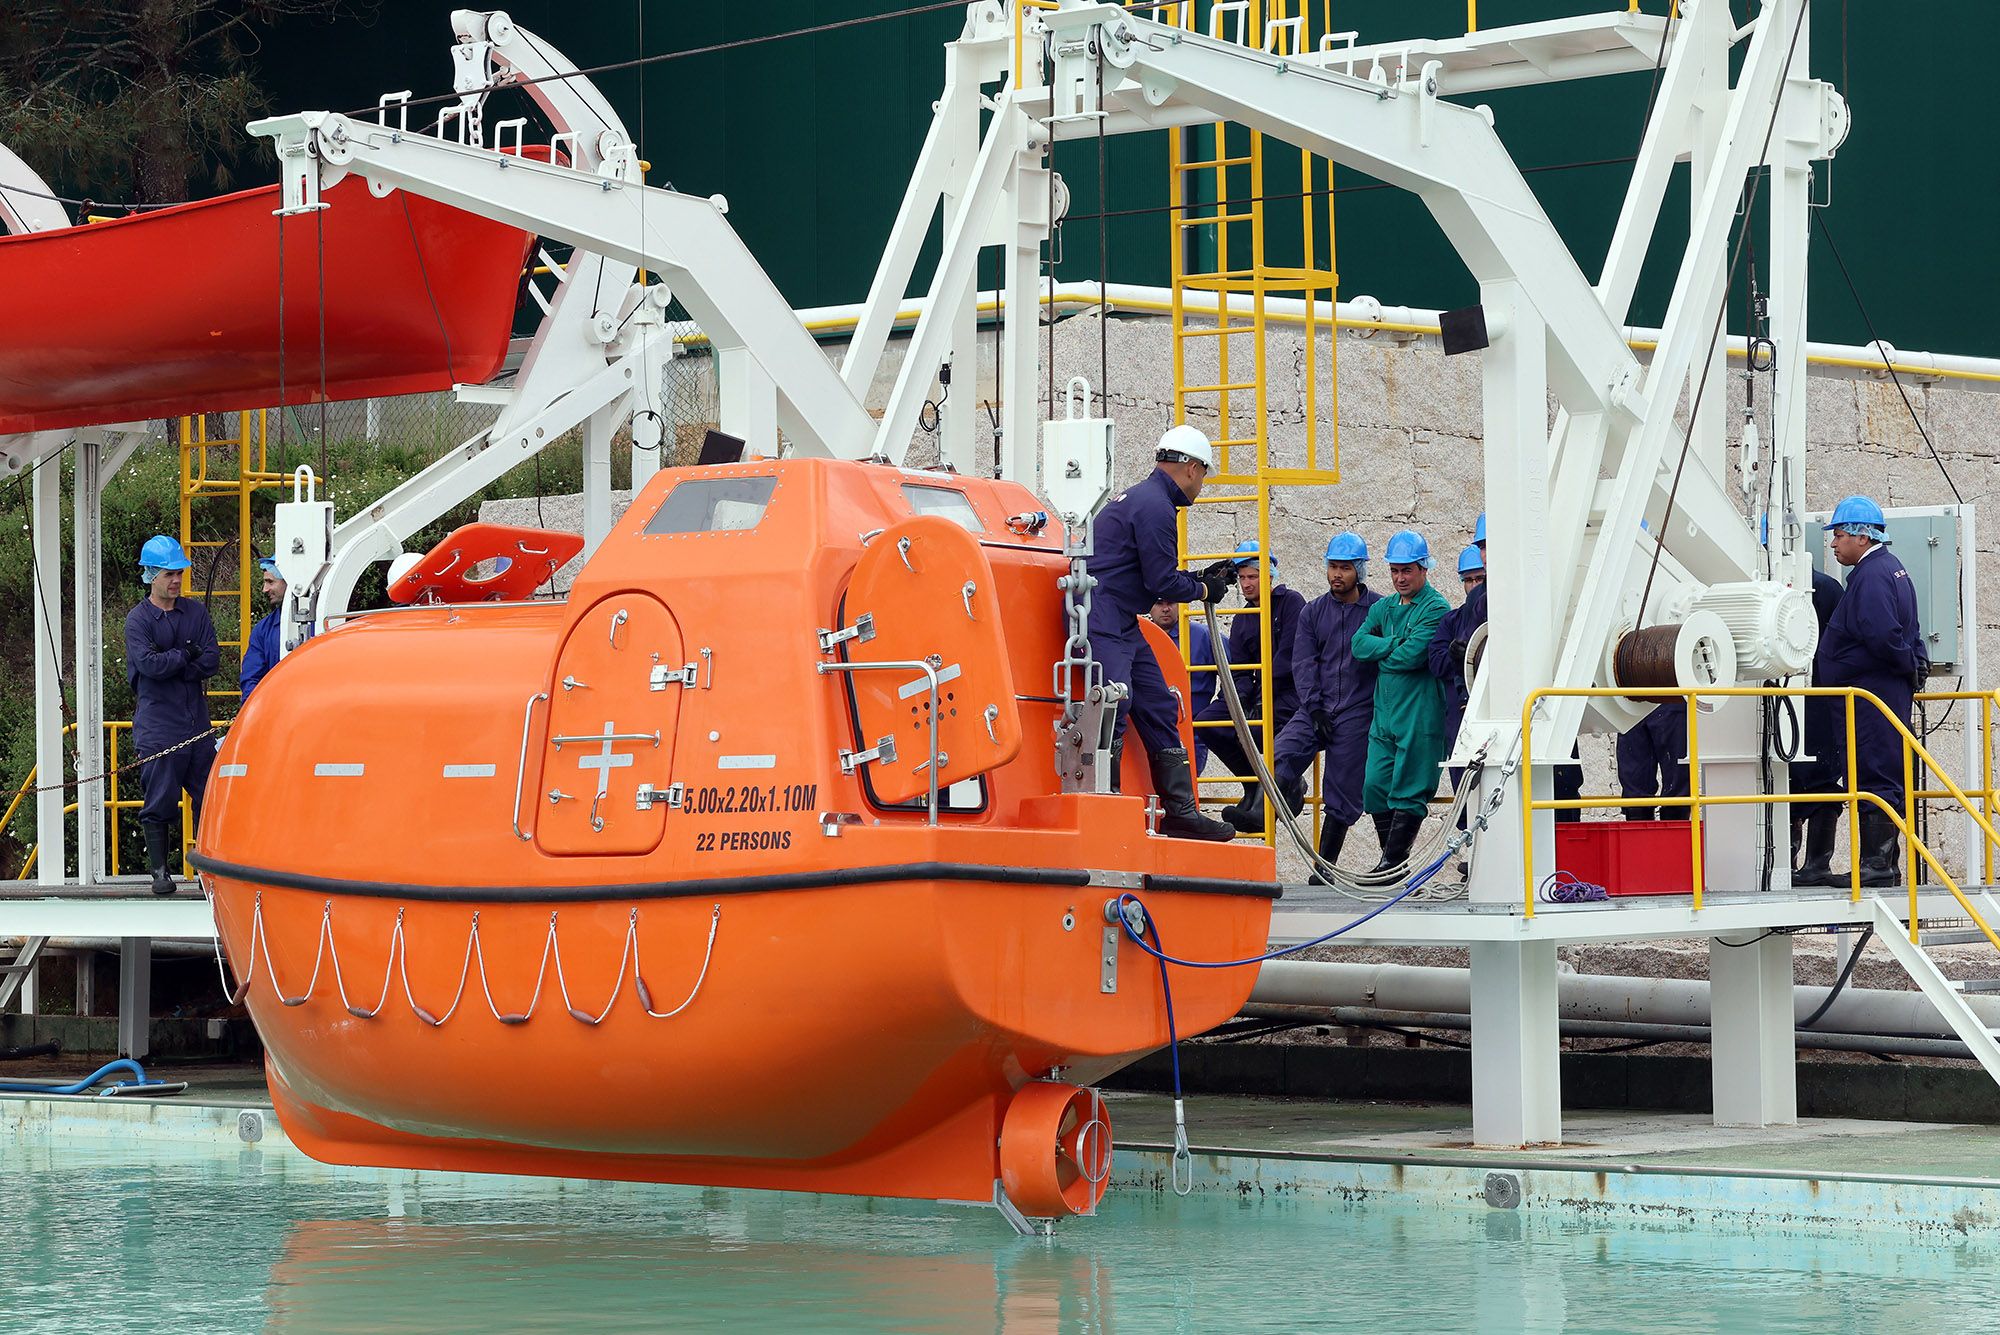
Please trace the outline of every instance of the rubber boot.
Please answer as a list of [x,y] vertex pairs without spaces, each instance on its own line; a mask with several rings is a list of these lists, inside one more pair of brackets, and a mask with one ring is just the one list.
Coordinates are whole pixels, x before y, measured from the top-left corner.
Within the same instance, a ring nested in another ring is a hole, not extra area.
[[1794,822],[1795,831],[1804,827],[1803,861],[1792,877],[1794,886],[1810,887],[1814,886],[1831,887],[1847,884],[1847,878],[1835,873],[1831,866],[1840,809],[1832,804],[1817,804],[1810,812]]
[[[1318,847],[1319,859],[1330,865],[1337,863],[1349,826],[1344,823],[1329,818],[1322,821]],[[1308,884],[1319,885],[1330,883],[1316,872],[1308,880]]]
[[1393,812],[1370,813],[1383,855],[1370,870],[1370,875],[1387,870],[1394,865],[1386,855],[1391,845],[1394,816]]
[[1228,824],[1205,816],[1196,803],[1188,753],[1183,747],[1149,752],[1149,761],[1163,808],[1160,832],[1170,837],[1225,842],[1234,838],[1235,832]]
[[177,887],[169,872],[170,829],[164,822],[146,821],[142,823],[145,841],[147,865],[151,875],[151,889],[155,895],[166,896],[174,894]]
[[1246,784],[1242,796],[1237,803],[1224,808],[1221,814],[1222,819],[1238,831],[1249,833],[1263,833],[1263,788],[1261,783]]
[[1899,865],[1899,839],[1896,827],[1886,815],[1878,810],[1864,808],[1861,812],[1861,847],[1862,861],[1860,883],[1863,887],[1876,888],[1901,884],[1904,876]]
[[1415,838],[1422,825],[1423,813],[1400,811],[1391,813],[1391,822],[1383,857],[1382,870],[1388,870],[1400,866],[1407,861]]

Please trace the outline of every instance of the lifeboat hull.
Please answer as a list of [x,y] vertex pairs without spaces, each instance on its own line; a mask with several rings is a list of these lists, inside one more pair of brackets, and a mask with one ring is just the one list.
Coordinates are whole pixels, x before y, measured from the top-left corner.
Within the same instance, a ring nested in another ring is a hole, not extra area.
[[[793,460],[662,471],[585,565],[566,601],[412,606],[342,624],[288,654],[247,703],[219,749],[194,859],[211,893],[224,950],[266,1044],[280,1116],[306,1151],[337,1163],[613,1178],[986,1201],[1005,1178],[1017,1207],[1082,1213],[1100,1190],[1109,1134],[1084,1087],[1169,1040],[1159,964],[1106,919],[1121,892],[1140,894],[1169,946],[1190,959],[1255,958],[1267,941],[1275,885],[1272,849],[1161,838],[1148,830],[1146,786],[1133,776],[1125,795],[1061,793],[1052,664],[1062,655],[1061,552],[1005,523],[1035,501],[1015,484],[833,461]],[[1253,986],[1255,968],[1175,969],[1172,1029],[1191,1036],[1234,1016]]]
[[[7,293],[7,319],[0,324],[0,435],[140,419],[435,391],[488,381],[503,363],[531,236],[519,229],[399,191],[379,199],[356,177],[329,188],[325,211],[278,220],[279,188],[271,186],[89,225],[0,238],[0,291]],[[117,310],[115,320],[78,318],[99,306]]]
[[[985,881],[890,866],[879,881],[774,891],[691,884],[659,897],[528,903],[340,895],[259,885],[211,871],[220,933],[248,983],[245,1000],[266,1044],[274,1097],[289,1134],[311,1156],[332,1162],[976,1200],[991,1198],[1001,1120],[1018,1087],[1049,1073],[1087,1085],[1160,1045],[1168,1028],[1156,962],[1128,941],[1117,947],[1116,991],[1104,991],[1104,890],[1029,869],[960,869]],[[1269,898],[1252,894],[1148,892],[1148,902],[1177,936],[1234,958],[1257,953],[1268,933]],[[1209,1028],[1237,1012],[1255,972],[1174,970],[1175,1023],[1185,1033]]]

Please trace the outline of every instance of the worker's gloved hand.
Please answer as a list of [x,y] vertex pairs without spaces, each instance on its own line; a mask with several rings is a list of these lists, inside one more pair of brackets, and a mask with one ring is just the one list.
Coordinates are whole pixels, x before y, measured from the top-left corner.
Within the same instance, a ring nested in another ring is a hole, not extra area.
[[1469,640],[1462,638],[1451,640],[1449,648],[1452,663],[1459,665],[1462,670],[1466,660],[1466,655],[1469,648]]
[[1204,586],[1204,601],[1211,604],[1220,603],[1229,587],[1236,582],[1236,566],[1230,561],[1221,559],[1200,572],[1197,577]]
[[1333,715],[1328,710],[1314,710],[1312,717],[1316,737],[1321,747],[1330,747],[1335,739],[1335,728]]

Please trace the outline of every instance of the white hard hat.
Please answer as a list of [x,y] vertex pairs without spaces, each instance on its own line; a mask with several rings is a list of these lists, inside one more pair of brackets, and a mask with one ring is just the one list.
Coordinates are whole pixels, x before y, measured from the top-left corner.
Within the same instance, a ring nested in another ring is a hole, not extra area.
[[1156,460],[1171,455],[1177,455],[1202,464],[1206,468],[1214,468],[1213,449],[1207,436],[1197,427],[1185,423],[1170,428],[1161,438],[1156,449]]

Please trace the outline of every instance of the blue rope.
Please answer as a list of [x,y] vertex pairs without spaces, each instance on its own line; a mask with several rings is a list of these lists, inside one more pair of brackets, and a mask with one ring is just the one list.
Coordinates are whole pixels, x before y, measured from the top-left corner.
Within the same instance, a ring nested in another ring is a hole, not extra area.
[[133,1078],[130,1082],[122,1081],[115,1082],[99,1094],[107,1094],[130,1085],[143,1086],[162,1083],[149,1079],[138,1062],[130,1059],[119,1059],[105,1065],[87,1077],[71,1084],[55,1086],[37,1083],[0,1081],[0,1092],[36,1093],[54,1095],[71,1095],[82,1094],[110,1074],[116,1072],[129,1072]]
[[[1181,1070],[1178,1057],[1178,1037],[1168,969],[1169,963],[1191,968],[1216,969],[1256,965],[1320,945],[1355,929],[1418,891],[1453,856],[1450,848],[1409,880],[1404,890],[1348,923],[1305,942],[1239,960],[1207,961],[1188,960],[1167,954],[1156,918],[1138,896],[1127,891],[1117,896],[1118,918],[1124,934],[1157,960],[1168,1032],[1175,1108],[1175,1140],[1171,1169],[1173,1190],[1183,1196],[1193,1190],[1191,1156],[1186,1133]],[[1137,905],[1143,926],[1135,929],[1132,918],[1123,911],[1128,904]],[[1185,1187],[1181,1176],[1183,1165],[1188,1165]],[[1149,930],[1154,941],[1145,940]]]

